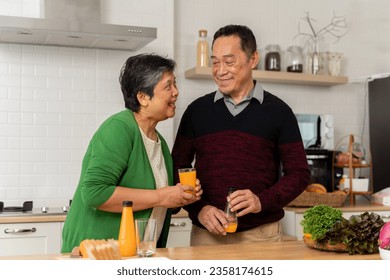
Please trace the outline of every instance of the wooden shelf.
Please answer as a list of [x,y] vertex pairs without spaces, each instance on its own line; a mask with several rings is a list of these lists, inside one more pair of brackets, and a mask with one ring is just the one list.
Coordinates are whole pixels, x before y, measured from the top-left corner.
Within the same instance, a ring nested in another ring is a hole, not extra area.
[[348,167],[355,168],[367,168],[372,166],[369,164],[354,164],[350,166],[347,164],[343,165],[337,164],[335,164],[335,167],[338,168],[350,168]]
[[[317,75],[313,75],[302,73],[280,72],[275,71],[271,71],[253,70],[253,78],[261,82],[268,83],[274,83],[291,84],[304,85],[327,86],[339,85],[348,83],[348,77],[342,76]],[[185,78],[190,79],[212,79],[211,67],[195,67],[190,69],[185,72]]]
[[[346,137],[341,138],[335,147],[335,150],[333,154],[332,167],[332,187],[335,188],[335,183],[334,181],[335,177],[335,173],[334,168],[344,168],[349,169],[349,179],[350,187],[349,191],[350,201],[350,205],[354,205],[356,200],[355,197],[357,195],[371,195],[373,192],[373,185],[372,168],[372,164],[362,163],[353,163],[353,146],[355,143],[355,137],[352,133],[349,137],[348,149],[347,153],[348,157],[348,163],[338,164],[336,161],[336,153],[341,149],[339,149],[342,145],[346,138]],[[369,184],[367,191],[354,191],[353,186],[353,179],[355,179],[355,168],[370,168]],[[371,159],[370,151],[368,157]],[[364,143],[359,143],[362,145]]]

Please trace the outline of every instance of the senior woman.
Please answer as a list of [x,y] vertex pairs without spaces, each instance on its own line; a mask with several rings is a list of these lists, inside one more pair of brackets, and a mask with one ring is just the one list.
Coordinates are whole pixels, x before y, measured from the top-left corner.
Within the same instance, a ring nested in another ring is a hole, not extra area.
[[172,208],[180,207],[199,200],[202,192],[198,179],[195,196],[186,192],[191,187],[178,184],[173,186],[173,165],[169,149],[164,139],[156,129],[158,122],[174,117],[176,108],[175,103],[179,94],[176,84],[174,72],[175,66],[175,61],[153,54],[141,54],[128,58],[121,71],[120,82],[126,109],[113,115],[103,122],[95,133],[90,142],[83,160],[79,183],[73,198],[71,207],[65,222],[62,235],[63,239],[62,253],[69,252],[84,239],[118,239],[122,207],[122,201],[127,200],[133,201],[134,218],[149,217],[156,218],[159,222],[158,233],[159,239],[157,247],[165,247],[169,229]]

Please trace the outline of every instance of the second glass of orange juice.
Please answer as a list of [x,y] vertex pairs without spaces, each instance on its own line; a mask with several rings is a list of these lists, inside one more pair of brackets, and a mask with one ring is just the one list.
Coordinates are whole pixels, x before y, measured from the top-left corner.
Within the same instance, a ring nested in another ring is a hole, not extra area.
[[195,195],[196,179],[196,169],[194,168],[183,168],[178,170],[180,183],[183,185],[191,186],[193,189],[194,190],[185,191],[192,194]]

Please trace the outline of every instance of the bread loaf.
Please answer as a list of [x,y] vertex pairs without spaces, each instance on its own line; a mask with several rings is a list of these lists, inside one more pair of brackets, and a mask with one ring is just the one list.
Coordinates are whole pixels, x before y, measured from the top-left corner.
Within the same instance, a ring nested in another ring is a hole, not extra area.
[[313,192],[323,194],[327,193],[327,191],[325,187],[322,184],[316,183],[312,184],[311,183],[308,187],[307,185],[306,191],[311,192]]
[[116,260],[121,259],[121,254],[120,256],[118,241],[111,239],[107,240],[101,239],[103,240],[87,239],[81,242],[79,247],[79,251],[83,258],[86,258],[100,260]]

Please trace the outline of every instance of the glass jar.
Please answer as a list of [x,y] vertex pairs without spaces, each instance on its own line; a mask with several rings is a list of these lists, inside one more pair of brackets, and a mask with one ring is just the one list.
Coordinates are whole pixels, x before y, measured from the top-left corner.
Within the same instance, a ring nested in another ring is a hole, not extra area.
[[267,45],[265,49],[266,50],[265,63],[265,70],[272,71],[281,71],[281,58],[280,54],[281,50],[279,45],[275,44],[269,44],[271,45]]
[[291,72],[302,73],[303,71],[303,61],[304,61],[302,48],[299,46],[290,46],[287,50],[287,55],[286,62],[287,66],[286,68],[287,72]]
[[207,39],[207,30],[201,29],[203,30],[199,30],[199,36],[197,44],[197,67],[208,67],[209,65],[209,45]]

